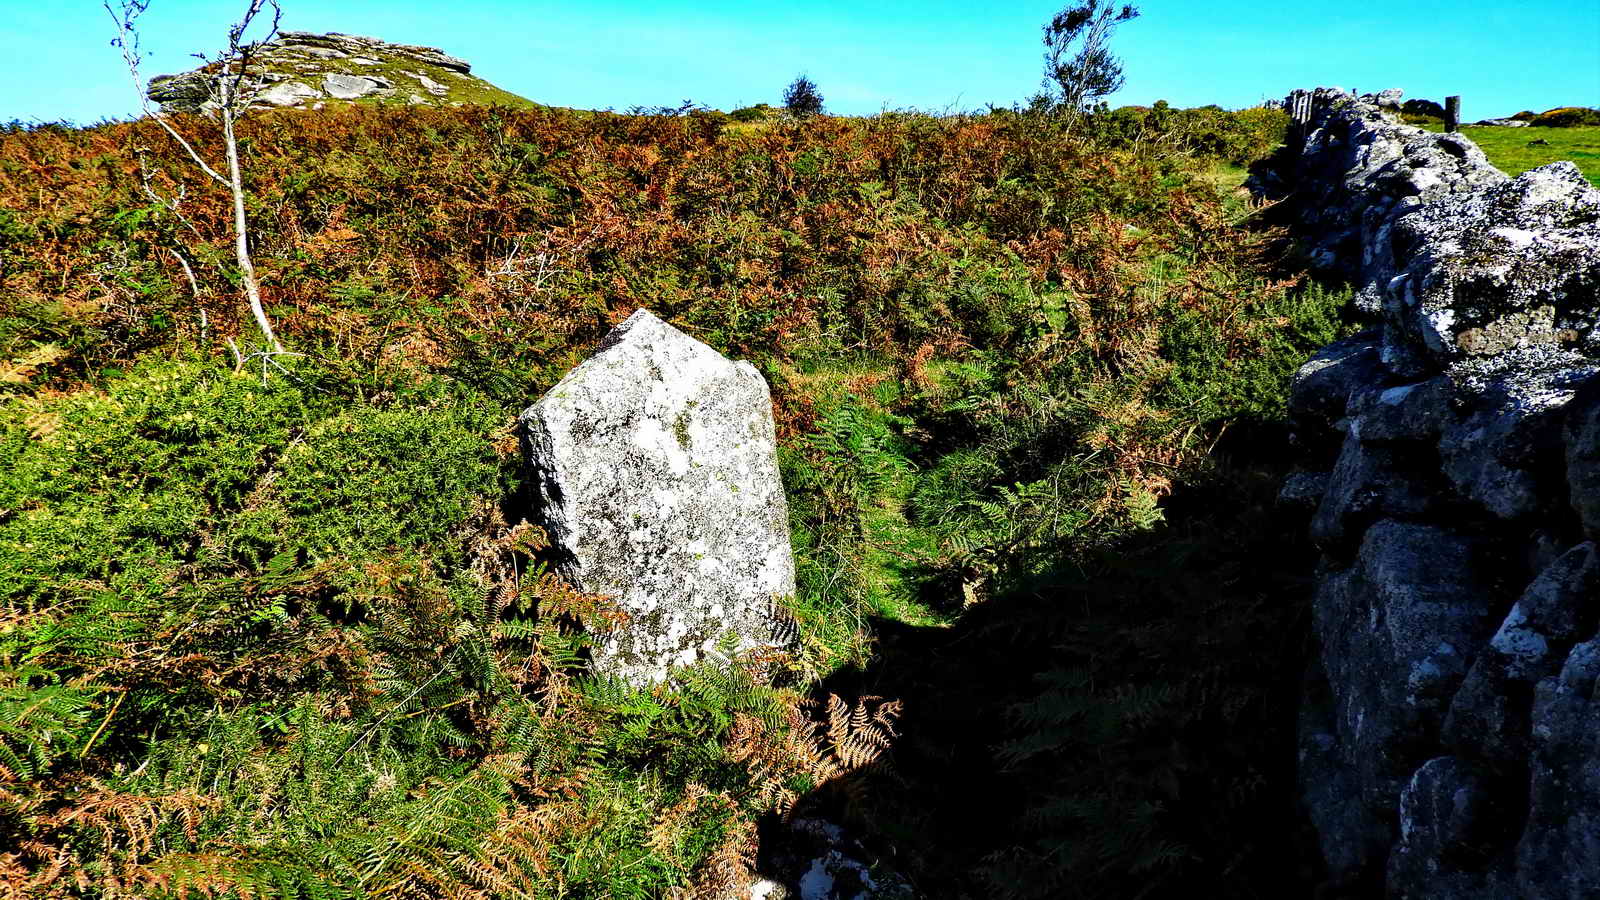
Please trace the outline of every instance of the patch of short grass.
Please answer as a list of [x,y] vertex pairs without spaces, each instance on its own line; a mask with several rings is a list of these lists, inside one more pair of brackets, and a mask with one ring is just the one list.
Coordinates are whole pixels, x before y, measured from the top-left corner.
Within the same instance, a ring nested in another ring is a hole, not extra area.
[[[1568,160],[1573,161],[1591,182],[1600,187],[1600,126],[1585,126],[1561,128],[1533,127],[1463,126],[1460,131],[1479,145],[1494,165],[1512,176],[1555,161]],[[1427,130],[1442,131],[1443,125],[1429,125]]]

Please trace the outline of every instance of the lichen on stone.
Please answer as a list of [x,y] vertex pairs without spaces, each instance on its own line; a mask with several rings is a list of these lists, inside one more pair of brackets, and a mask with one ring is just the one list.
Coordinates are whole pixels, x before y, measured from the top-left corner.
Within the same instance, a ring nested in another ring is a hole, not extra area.
[[795,592],[786,503],[778,473],[770,393],[760,373],[747,362],[733,362],[642,309],[612,331],[593,354],[522,415],[529,455],[543,493],[540,513],[566,558],[561,571],[580,590],[610,596],[631,618],[618,632],[596,637],[593,660],[595,671],[639,682],[663,679],[673,667],[744,650],[774,644],[783,628],[776,601]]

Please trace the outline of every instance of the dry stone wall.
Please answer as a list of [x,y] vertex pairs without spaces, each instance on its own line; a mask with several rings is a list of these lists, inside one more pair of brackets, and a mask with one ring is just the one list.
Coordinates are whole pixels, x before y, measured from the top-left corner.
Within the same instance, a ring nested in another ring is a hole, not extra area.
[[1274,169],[1256,173],[1253,187],[1279,204],[1316,264],[1352,280],[1375,328],[1325,348],[1298,371],[1290,408],[1303,465],[1285,484],[1281,501],[1300,508],[1322,555],[1312,607],[1318,657],[1310,666],[1299,748],[1302,797],[1333,875],[1356,891],[1399,897],[1600,897],[1600,550],[1600,332],[1600,195],[1570,163],[1557,163],[1510,178],[1491,167],[1475,144],[1460,135],[1432,133],[1394,121],[1395,93],[1361,97],[1321,88],[1299,103],[1304,115]]

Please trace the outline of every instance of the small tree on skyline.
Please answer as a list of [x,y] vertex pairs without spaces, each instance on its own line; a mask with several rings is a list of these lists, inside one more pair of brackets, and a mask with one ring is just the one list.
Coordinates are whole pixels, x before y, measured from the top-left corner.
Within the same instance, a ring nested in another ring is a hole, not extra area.
[[1043,29],[1046,91],[1053,86],[1056,92],[1054,105],[1058,111],[1073,120],[1091,103],[1122,88],[1125,82],[1121,60],[1110,52],[1108,42],[1116,26],[1140,16],[1138,8],[1130,4],[1118,7],[1108,0],[1084,0],[1079,4],[1062,8]]
[[824,100],[817,87],[806,75],[801,74],[784,90],[784,107],[792,114],[801,118],[822,113]]

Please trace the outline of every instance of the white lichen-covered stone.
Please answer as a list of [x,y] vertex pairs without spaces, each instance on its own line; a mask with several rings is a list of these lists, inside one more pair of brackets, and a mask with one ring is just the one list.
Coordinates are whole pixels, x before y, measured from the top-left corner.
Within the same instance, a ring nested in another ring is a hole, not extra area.
[[290,107],[321,98],[323,94],[314,88],[296,81],[283,81],[264,90],[255,97],[257,103],[280,107]]
[[336,74],[327,74],[322,81],[322,88],[330,96],[336,99],[355,99],[375,93],[383,87],[379,80],[371,77]]
[[1392,241],[1393,257],[1404,264],[1399,276],[1387,282],[1384,312],[1390,341],[1405,343],[1444,363],[1495,356],[1510,350],[1532,347],[1562,347],[1592,354],[1600,348],[1600,334],[1595,333],[1600,296],[1600,194],[1571,162],[1558,162],[1525,172],[1512,181],[1449,196],[1396,221]]
[[568,555],[561,570],[579,589],[612,597],[630,619],[619,631],[597,638],[593,661],[595,671],[637,682],[662,680],[673,666],[773,643],[779,615],[775,600],[794,593],[794,571],[786,504],[777,468],[770,393],[760,373],[747,362],[732,361],[642,309],[608,334],[596,352],[522,415],[528,450],[543,497],[543,517],[557,546]]
[[448,93],[449,89],[444,85],[420,73],[409,73],[414,77],[425,90],[434,95],[438,96],[442,96]]

